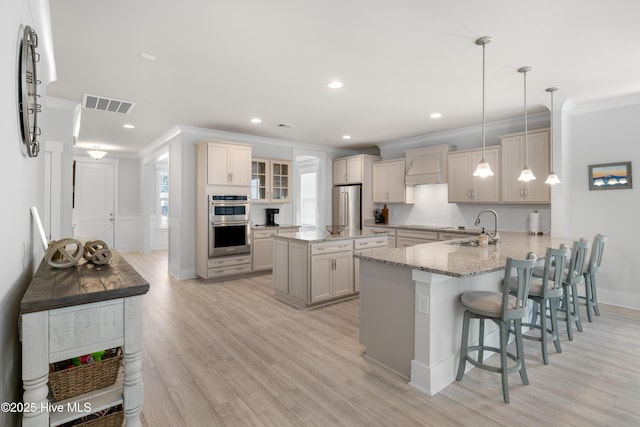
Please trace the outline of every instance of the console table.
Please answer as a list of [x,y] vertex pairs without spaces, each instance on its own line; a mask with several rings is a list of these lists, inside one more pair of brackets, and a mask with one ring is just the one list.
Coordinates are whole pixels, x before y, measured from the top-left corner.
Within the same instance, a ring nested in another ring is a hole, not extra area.
[[[82,410],[91,407],[90,414],[122,403],[127,427],[141,426],[140,416],[144,399],[142,376],[142,351],[143,295],[149,291],[149,284],[118,253],[114,252],[110,264],[98,266],[84,261],[76,267],[61,269],[52,268],[43,259],[21,302],[20,334],[22,345],[22,375],[24,391],[23,400],[26,408],[22,420],[22,426],[57,426],[90,413],[74,412],[73,407]],[[112,386],[97,390],[56,403],[56,407],[65,409],[52,411],[47,398],[49,364],[113,347],[123,347],[124,378]]]

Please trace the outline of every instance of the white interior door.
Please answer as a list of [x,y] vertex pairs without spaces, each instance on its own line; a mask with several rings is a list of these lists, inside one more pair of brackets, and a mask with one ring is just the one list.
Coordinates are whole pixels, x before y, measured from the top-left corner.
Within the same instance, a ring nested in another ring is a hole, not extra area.
[[83,243],[90,240],[103,240],[109,247],[114,248],[114,216],[115,204],[114,200],[115,180],[115,165],[103,162],[92,162],[76,161],[75,182],[74,236]]

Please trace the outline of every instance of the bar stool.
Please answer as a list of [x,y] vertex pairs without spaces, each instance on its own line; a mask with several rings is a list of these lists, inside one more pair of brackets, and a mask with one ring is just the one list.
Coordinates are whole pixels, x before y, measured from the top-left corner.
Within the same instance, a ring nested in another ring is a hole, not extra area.
[[604,245],[608,237],[601,234],[596,234],[593,240],[589,262],[585,272],[584,271],[585,289],[585,296],[580,296],[581,299],[585,299],[588,321],[592,323],[592,310],[596,315],[600,315],[597,301],[596,282],[596,273],[600,272]]
[[[541,280],[532,280],[528,297],[536,304],[533,311],[533,316],[530,323],[523,323],[523,326],[540,330],[540,335],[538,336],[523,334],[524,339],[539,341],[541,342],[542,355],[544,364],[548,365],[548,356],[547,347],[548,335],[550,334],[558,353],[562,352],[558,333],[557,312],[556,311],[559,299],[563,296],[563,279],[566,263],[570,250],[564,245],[559,249],[547,248]],[[550,323],[550,327],[547,329],[547,308],[549,311]],[[512,288],[511,293],[515,294],[516,290]],[[537,320],[538,314],[540,319],[538,324]],[[538,268],[534,268],[535,273]]]
[[[505,272],[501,287],[501,292],[479,291],[466,292],[462,294],[461,301],[465,309],[463,321],[463,329],[459,363],[456,380],[462,380],[465,370],[467,361],[479,368],[494,372],[500,373],[502,377],[502,387],[504,402],[509,403],[508,373],[518,371],[524,384],[529,384],[525,366],[522,335],[522,318],[526,316],[528,296],[532,275],[532,270],[536,261],[536,256],[530,252],[526,260],[507,258]],[[484,320],[492,320],[499,326],[500,338],[499,348],[490,346],[484,344]],[[470,319],[479,319],[479,345],[468,346]],[[500,354],[500,367],[483,364],[483,351],[488,351]],[[512,323],[515,335],[516,349],[516,354],[510,353],[507,348]],[[507,357],[515,361],[515,366],[508,366]],[[477,352],[477,360],[471,356],[471,352]],[[510,289],[514,289],[514,295],[510,295]]]

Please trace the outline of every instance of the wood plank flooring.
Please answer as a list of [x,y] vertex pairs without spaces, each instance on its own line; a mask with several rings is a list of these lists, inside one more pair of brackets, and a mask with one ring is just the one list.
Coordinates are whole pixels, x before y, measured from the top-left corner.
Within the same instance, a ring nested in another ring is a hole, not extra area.
[[363,358],[364,349],[358,342],[358,299],[310,311],[300,311],[273,298],[270,275],[217,283],[207,283],[196,280],[178,281],[167,273],[167,252],[160,251],[148,255],[129,253],[123,255],[152,285],[144,301],[144,332],[143,377],[145,388],[145,402],[142,416],[145,426],[445,426],[474,425],[640,426],[640,312],[601,304],[601,314],[593,323],[583,322],[584,332],[575,332],[574,341],[568,341],[561,325],[563,353],[557,354],[550,344],[550,365],[543,366],[538,342],[525,341],[526,359],[530,385],[523,386],[517,373],[510,376],[510,404],[503,403],[499,375],[474,369],[435,396],[430,397],[413,389],[401,377]]

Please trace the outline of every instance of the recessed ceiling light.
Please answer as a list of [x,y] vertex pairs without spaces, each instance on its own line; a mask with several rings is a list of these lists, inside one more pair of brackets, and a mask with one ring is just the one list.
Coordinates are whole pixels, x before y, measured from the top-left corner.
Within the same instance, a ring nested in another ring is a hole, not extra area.
[[343,87],[343,83],[339,81],[335,80],[333,81],[331,81],[328,85],[328,87],[334,89],[338,89]]
[[123,127],[129,129],[134,129],[135,127],[135,125],[131,124],[124,124]]
[[259,118],[253,118],[252,117],[251,122],[257,124],[262,122],[263,121]]
[[430,114],[430,118],[435,119],[441,118],[442,116],[442,114],[438,112],[437,112]]
[[342,138],[346,140],[352,139],[351,138],[351,136],[349,135],[343,135],[343,136]]
[[145,52],[140,52],[139,57],[145,60],[151,61],[155,61],[156,59],[156,57],[155,56]]

